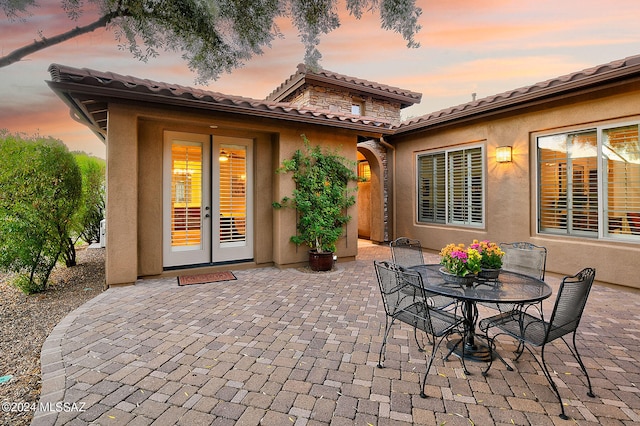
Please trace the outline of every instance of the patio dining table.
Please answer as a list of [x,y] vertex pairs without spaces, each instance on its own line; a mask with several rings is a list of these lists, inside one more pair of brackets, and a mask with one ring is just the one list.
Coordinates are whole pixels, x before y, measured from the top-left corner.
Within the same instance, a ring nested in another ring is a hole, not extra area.
[[516,305],[524,305],[541,301],[549,297],[552,293],[551,287],[540,279],[519,273],[502,270],[496,280],[487,280],[478,278],[470,285],[447,282],[440,273],[441,264],[426,264],[409,267],[421,275],[426,290],[433,293],[454,298],[461,301],[462,313],[465,319],[463,336],[458,340],[449,342],[448,346],[453,353],[473,361],[489,361],[492,354],[487,345],[476,342],[476,328],[478,316],[477,302],[483,302]]

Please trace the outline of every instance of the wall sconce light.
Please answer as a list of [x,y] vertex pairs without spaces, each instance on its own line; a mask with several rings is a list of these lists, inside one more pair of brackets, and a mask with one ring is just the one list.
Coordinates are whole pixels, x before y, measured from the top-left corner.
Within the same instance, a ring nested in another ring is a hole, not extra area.
[[496,161],[500,163],[511,162],[512,160],[512,147],[510,146],[502,146],[496,148]]

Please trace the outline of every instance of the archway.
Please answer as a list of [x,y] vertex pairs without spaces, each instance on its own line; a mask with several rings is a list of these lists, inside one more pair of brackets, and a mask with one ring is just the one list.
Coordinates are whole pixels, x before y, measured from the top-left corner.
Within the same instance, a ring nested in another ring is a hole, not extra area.
[[386,165],[386,150],[373,139],[358,143],[358,173],[367,177],[366,181],[359,183],[358,200],[358,234],[360,238],[364,238],[376,242],[383,242],[388,241],[389,236],[388,221],[388,211],[386,207],[388,200],[388,179]]

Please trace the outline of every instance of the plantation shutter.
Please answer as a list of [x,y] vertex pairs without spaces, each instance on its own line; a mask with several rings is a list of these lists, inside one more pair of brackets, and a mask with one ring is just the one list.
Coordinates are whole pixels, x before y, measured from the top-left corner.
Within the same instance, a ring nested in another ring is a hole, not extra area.
[[598,230],[598,187],[597,164],[597,132],[590,131],[542,137],[538,139],[539,182],[539,227],[541,231],[548,231],[556,233],[570,234],[575,233],[596,235]]
[[439,153],[437,154],[420,156],[418,159],[418,220],[424,222],[445,223],[446,215],[446,185],[445,153]]
[[539,184],[539,227],[541,231],[566,230],[567,176],[567,147],[565,135],[554,135],[538,138]]
[[448,175],[448,222],[456,224],[477,225],[482,225],[484,208],[483,203],[483,183],[482,148],[474,148],[458,151],[453,151],[448,153],[448,167],[447,171]]
[[247,196],[246,189],[247,166],[246,162],[247,154],[245,146],[229,145],[221,145],[219,155],[220,168],[219,177],[219,183],[220,193],[219,197],[220,213],[220,243],[242,243],[246,241]]
[[198,143],[178,141],[171,146],[171,174],[172,178],[171,187],[171,244],[172,250],[181,250],[191,247],[200,247],[202,242],[201,227],[202,171],[202,146]]
[[597,153],[597,132],[589,132],[570,136],[569,142],[570,162],[567,170],[568,186],[570,194],[570,206],[569,211],[571,223],[571,231],[578,233],[590,233],[597,236],[598,226]]
[[627,126],[603,130],[602,152],[603,156],[603,174],[606,184],[606,191],[604,216],[606,223],[606,233],[614,233],[640,235],[640,149],[638,137],[638,125]]

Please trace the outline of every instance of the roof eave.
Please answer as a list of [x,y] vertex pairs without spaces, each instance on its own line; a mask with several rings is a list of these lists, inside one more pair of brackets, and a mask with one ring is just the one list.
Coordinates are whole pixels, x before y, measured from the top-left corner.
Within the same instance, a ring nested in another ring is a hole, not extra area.
[[143,93],[127,90],[88,85],[70,82],[62,82],[48,81],[47,83],[65,102],[70,108],[78,113],[87,126],[95,130],[96,124],[91,115],[84,107],[82,103],[75,100],[80,97],[73,94],[82,95],[83,99],[87,95],[94,96],[106,102],[110,100],[119,100],[129,102],[143,102],[166,106],[174,106],[227,113],[232,113],[256,117],[302,123],[329,126],[344,129],[355,130],[374,134],[387,135],[392,134],[393,130],[390,124],[382,122],[361,123],[339,115],[324,117],[319,112],[302,110],[297,112],[285,111],[283,107],[277,107],[273,109],[261,109],[235,104],[214,103],[192,98],[171,97],[153,93]]
[[[461,106],[461,110],[409,124],[401,124],[395,128],[397,135],[441,127],[455,123],[461,123],[500,114],[506,113],[533,106],[570,96],[576,96],[595,91],[630,83],[636,80],[640,81],[640,64],[624,68],[613,70],[609,72],[595,75],[582,79],[565,83],[560,86],[550,87],[519,95],[515,97],[491,102],[484,105],[465,104]],[[475,103],[482,103],[481,99]]]
[[295,92],[295,91],[305,84],[305,76],[302,74],[296,74],[267,96],[266,100],[274,102],[280,102],[282,101]]
[[75,98],[65,91],[59,89],[57,86],[63,84],[50,81],[45,81],[51,89],[69,108],[70,115],[73,120],[88,127],[103,143],[106,142],[106,129],[101,126],[94,118],[92,114],[85,107],[82,103],[76,102]]

